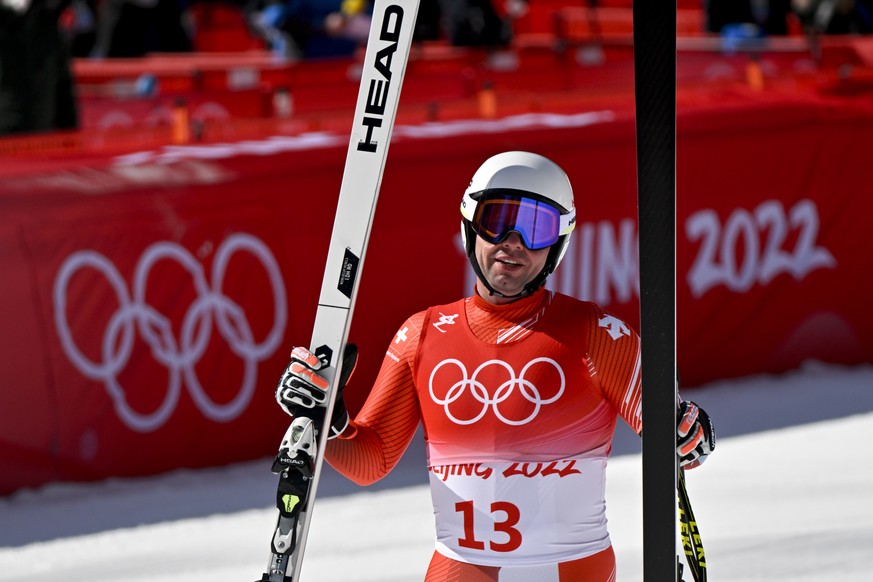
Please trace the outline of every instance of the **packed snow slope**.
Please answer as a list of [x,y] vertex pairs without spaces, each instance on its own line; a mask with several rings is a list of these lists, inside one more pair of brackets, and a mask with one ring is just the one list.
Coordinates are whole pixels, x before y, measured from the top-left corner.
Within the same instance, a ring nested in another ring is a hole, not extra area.
[[[687,486],[706,549],[710,580],[740,582],[757,580],[869,582],[871,578],[868,553],[873,546],[873,457],[869,443],[873,428],[873,366],[845,368],[811,363],[792,373],[721,382],[685,392],[713,416],[719,433],[718,449],[703,467],[688,473]],[[59,484],[0,499],[0,582],[64,581],[68,582],[253,582],[259,580],[268,559],[268,545],[277,512],[272,506],[276,478],[269,472],[270,459],[199,471],[181,471],[157,477],[86,484]],[[372,488],[360,489],[328,469],[323,479],[302,576],[304,582],[413,582],[421,580],[432,550],[432,522],[422,444],[416,442],[394,474]],[[641,461],[637,439],[624,427],[616,432],[615,451],[608,468],[607,511],[618,562],[618,581],[641,581]]]

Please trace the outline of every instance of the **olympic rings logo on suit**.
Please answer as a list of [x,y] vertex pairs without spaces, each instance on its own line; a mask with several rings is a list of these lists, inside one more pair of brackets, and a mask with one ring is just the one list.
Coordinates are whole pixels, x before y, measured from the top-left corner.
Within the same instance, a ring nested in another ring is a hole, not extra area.
[[[55,279],[53,294],[55,324],[64,350],[75,367],[89,378],[103,382],[117,413],[126,426],[138,432],[151,432],[161,427],[174,412],[184,383],[198,409],[208,418],[217,422],[228,422],[238,417],[248,406],[256,385],[258,363],[272,355],[281,343],[287,320],[287,305],[285,288],[277,262],[266,245],[254,236],[238,233],[226,238],[216,251],[211,268],[212,281],[207,281],[203,267],[186,249],[173,242],[158,242],[147,248],[137,263],[133,281],[132,298],[125,282],[111,261],[99,253],[89,250],[76,251],[65,260]],[[93,361],[83,354],[74,338],[67,318],[68,286],[75,273],[84,268],[94,269],[104,276],[118,298],[119,306],[108,322],[102,340],[102,361]],[[223,294],[224,277],[231,257],[238,252],[247,252],[257,259],[266,272],[272,290],[274,315],[272,328],[261,342],[255,340],[244,308]],[[162,403],[152,413],[141,413],[130,407],[118,376],[130,360],[136,331],[148,345],[154,358],[169,370],[167,392]],[[151,268],[161,260],[175,261],[190,275],[197,297],[185,314],[178,339],[174,334],[171,320],[146,302],[146,289]],[[196,365],[203,356],[212,334],[213,321],[229,348],[245,362],[242,383],[235,397],[225,404],[216,403],[206,394],[197,375]]]
[[[554,403],[562,396],[566,385],[565,373],[555,360],[545,357],[538,357],[528,362],[517,377],[512,366],[503,360],[493,359],[480,364],[470,377],[464,363],[454,358],[444,360],[435,366],[429,378],[429,392],[434,403],[443,406],[447,417],[453,422],[459,425],[471,425],[481,420],[490,409],[499,420],[508,425],[519,426],[527,424],[535,418],[543,406]],[[537,364],[546,364],[554,367],[560,380],[555,394],[547,398],[543,398],[540,389],[531,381],[525,377],[531,367]],[[448,365],[456,366],[461,371],[461,378],[450,386],[443,399],[435,394],[434,377],[441,368]],[[501,405],[509,400],[517,391],[518,397],[533,405],[531,412],[523,419],[508,419],[501,411]],[[483,405],[481,409],[472,419],[459,419],[452,411],[453,406],[466,392],[469,387],[471,397]],[[493,393],[478,378],[481,372],[489,366],[500,366],[508,372],[508,379],[500,384]]]

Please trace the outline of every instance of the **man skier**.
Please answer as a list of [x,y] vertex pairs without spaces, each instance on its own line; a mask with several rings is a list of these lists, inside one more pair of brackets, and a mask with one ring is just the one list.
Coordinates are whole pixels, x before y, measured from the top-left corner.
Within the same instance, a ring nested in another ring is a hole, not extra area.
[[[325,459],[339,472],[360,485],[372,484],[392,470],[408,446],[420,421],[424,427],[437,542],[424,582],[531,581],[615,581],[615,562],[605,515],[605,468],[618,415],[636,432],[641,433],[640,339],[630,326],[594,304],[549,291],[542,286],[565,254],[576,219],[572,188],[564,171],[549,159],[529,152],[505,152],[489,158],[475,173],[461,203],[462,231],[466,252],[477,277],[474,295],[449,304],[432,307],[407,318],[391,341],[377,379],[360,413],[350,421],[340,392],[336,401]],[[275,397],[290,415],[307,414],[307,407],[323,405],[328,384],[318,373],[319,359],[304,348],[295,348]],[[691,402],[680,402],[676,449],[683,467],[698,466],[714,448],[715,434],[707,414]],[[357,351],[351,343],[345,354],[340,389],[350,373]]]

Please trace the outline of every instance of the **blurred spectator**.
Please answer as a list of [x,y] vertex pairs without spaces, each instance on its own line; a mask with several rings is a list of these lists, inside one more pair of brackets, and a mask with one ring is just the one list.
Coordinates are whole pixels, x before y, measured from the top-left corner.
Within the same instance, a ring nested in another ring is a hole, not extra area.
[[440,7],[441,0],[420,0],[418,13],[413,34],[413,40],[417,42],[431,41],[438,40],[443,38]]
[[808,31],[821,34],[868,34],[873,32],[873,0],[792,0],[793,8]]
[[59,24],[62,34],[66,37],[72,58],[89,56],[93,48],[96,37],[96,0],[71,0],[68,7],[61,14]]
[[[366,42],[372,11],[371,0],[251,0],[246,10],[250,22],[275,53],[286,58],[307,58],[352,55],[361,44]],[[428,41],[445,39],[454,46],[481,47],[500,47],[508,45],[512,38],[512,26],[513,10],[526,10],[528,0],[493,0],[507,3],[498,10],[492,0],[421,0],[414,33],[414,41]]]
[[153,52],[188,52],[192,50],[191,38],[184,24],[184,16],[187,7],[186,0],[100,0],[97,15],[97,29],[95,43],[91,56],[96,58],[113,57],[140,57]]
[[329,13],[324,21],[325,30],[330,37],[347,39],[359,45],[366,43],[372,17],[372,4],[366,0],[344,0],[340,6],[340,10]]
[[71,0],[0,0],[0,134],[70,129],[78,127],[78,116],[70,66],[69,47],[59,28],[58,19]]
[[729,30],[734,30],[736,25],[751,25],[757,28],[758,36],[783,35],[788,34],[788,17],[791,12],[791,0],[705,0],[705,7],[707,27],[707,32],[724,33],[727,26]]
[[362,43],[366,42],[373,8],[367,0],[253,0],[247,9],[252,25],[264,38],[273,52],[284,58],[314,58],[352,55]]
[[486,47],[502,47],[509,44],[513,36],[512,20],[524,14],[528,9],[527,0],[494,0],[500,7],[499,11],[491,0],[421,0],[414,32],[414,41],[422,41],[447,40],[452,46]]
[[453,46],[468,46],[499,47],[508,45],[512,38],[512,29],[510,17],[498,13],[492,0],[439,0],[443,26],[448,39]]

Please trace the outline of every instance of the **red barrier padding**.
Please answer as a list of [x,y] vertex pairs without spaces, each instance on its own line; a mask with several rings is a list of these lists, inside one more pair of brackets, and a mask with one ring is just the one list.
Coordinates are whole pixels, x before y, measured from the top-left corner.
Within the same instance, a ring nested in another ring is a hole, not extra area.
[[[309,341],[348,138],[346,129],[145,147],[111,155],[85,148],[48,156],[4,155],[0,164],[0,266],[8,283],[0,291],[0,378],[0,493],[59,480],[96,479],[218,464],[272,454],[288,422],[273,400],[274,385],[293,345]],[[785,371],[810,358],[848,364],[873,361],[873,315],[866,301],[873,291],[866,250],[873,189],[865,171],[873,129],[873,104],[867,94],[818,91],[815,84],[750,86],[742,79],[730,86],[680,87],[677,144],[677,299],[679,367],[686,388],[721,378]],[[519,104],[530,96],[517,92],[517,115],[399,124],[386,170],[350,338],[361,346],[361,362],[346,393],[351,411],[358,409],[397,326],[412,312],[470,293],[473,281],[459,248],[457,204],[472,172],[489,154],[515,148],[541,152],[566,168],[575,187],[579,220],[568,254],[551,284],[556,290],[600,302],[633,325],[638,323],[635,145],[631,94],[613,89],[572,105],[555,93],[556,111],[534,111]],[[826,76],[821,86],[839,86]]]

